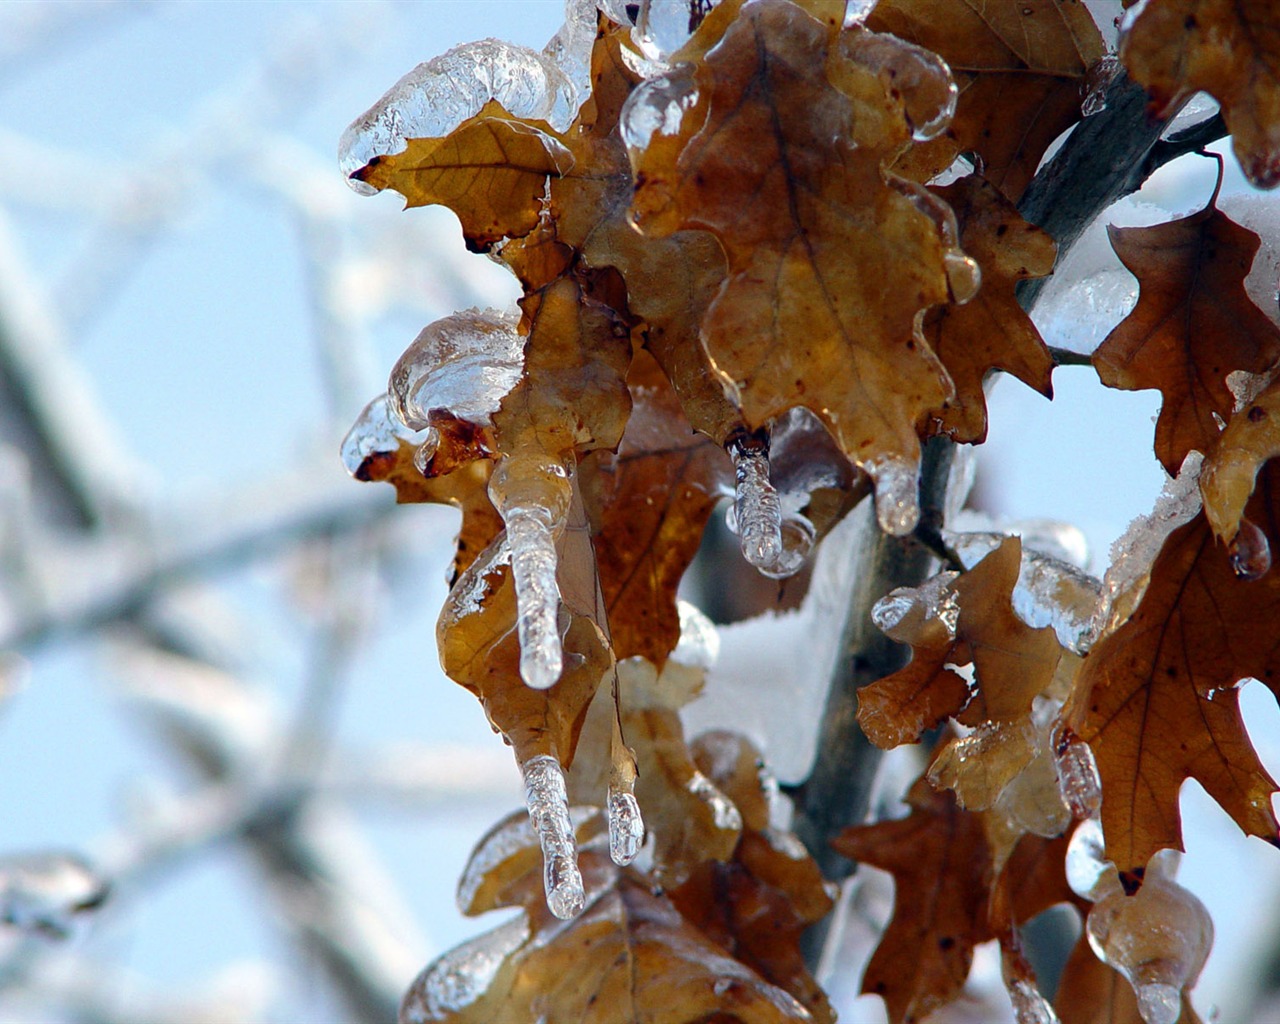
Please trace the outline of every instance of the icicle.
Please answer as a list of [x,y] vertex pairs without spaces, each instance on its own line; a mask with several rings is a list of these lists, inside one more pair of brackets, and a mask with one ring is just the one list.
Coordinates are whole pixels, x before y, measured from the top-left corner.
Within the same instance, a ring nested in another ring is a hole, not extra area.
[[1061,727],[1054,743],[1055,764],[1060,792],[1073,817],[1083,819],[1094,817],[1100,809],[1102,797],[1101,784],[1094,754],[1088,744],[1078,739],[1069,728]]
[[609,832],[610,858],[621,867],[630,864],[637,856],[644,839],[645,827],[634,789],[637,777],[637,766],[634,754],[626,745],[622,730],[619,702],[619,681],[616,672],[613,678],[613,694],[614,708],[611,744],[611,766],[606,810]]
[[780,528],[780,539],[781,545],[778,557],[769,566],[756,566],[762,575],[776,579],[784,579],[793,576],[800,570],[814,547],[816,532],[812,523],[802,513],[786,513],[782,518]]
[[69,937],[74,916],[98,908],[107,899],[109,884],[77,856],[57,852],[11,856],[0,860],[0,920],[21,930],[59,939]]
[[574,832],[569,812],[564,774],[560,763],[551,755],[538,755],[523,764],[522,771],[525,783],[526,803],[533,826],[537,830],[544,859],[544,881],[548,906],[555,917],[568,920],[581,912],[585,903],[584,883],[577,864],[577,853]]
[[730,440],[727,446],[735,467],[735,524],[744,557],[750,564],[763,571],[775,566],[782,554],[781,507],[777,493],[769,479],[768,442],[764,435],[743,433]]
[[559,622],[560,596],[557,574],[556,536],[563,531],[573,488],[567,468],[544,459],[511,457],[500,462],[489,482],[489,496],[504,519],[517,603],[517,630],[521,650],[520,673],[527,686],[546,690],[558,681],[564,662]]
[[1096,819],[1088,819],[1078,826],[1069,843],[1065,861],[1065,872],[1069,887],[1081,898],[1096,901],[1123,891],[1114,864],[1106,858],[1103,836],[1100,824]]
[[1238,577],[1247,581],[1259,580],[1271,569],[1272,557],[1268,540],[1264,532],[1254,523],[1248,519],[1241,517],[1236,535],[1228,546],[1228,554],[1233,570]]
[[1017,979],[1008,983],[1007,988],[1013,1008],[1016,1024],[1059,1024],[1059,1019],[1052,1007],[1029,980]]
[[1096,955],[1124,975],[1132,984],[1145,1024],[1175,1024],[1181,1015],[1182,991],[1196,982],[1213,944],[1213,925],[1205,906],[1191,893],[1160,871],[1158,856],[1151,861],[1143,887],[1131,897],[1115,890],[1094,905],[1085,924],[1089,942]]
[[881,529],[894,536],[904,536],[910,534],[918,524],[920,513],[918,490],[918,465],[898,457],[886,457],[868,462],[864,468],[874,482],[876,515]]

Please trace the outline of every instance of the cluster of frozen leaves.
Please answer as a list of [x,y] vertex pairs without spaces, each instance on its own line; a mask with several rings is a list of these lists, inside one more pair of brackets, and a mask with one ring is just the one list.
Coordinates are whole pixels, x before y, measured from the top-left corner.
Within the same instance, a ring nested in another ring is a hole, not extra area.
[[[677,709],[696,695],[711,654],[710,625],[675,596],[717,502],[731,493],[744,557],[769,577],[793,575],[833,524],[871,492],[883,530],[905,536],[917,529],[920,444],[934,435],[979,444],[987,434],[983,379],[1003,369],[1050,398],[1053,357],[1014,295],[1017,282],[1051,272],[1057,246],[1016,209],[1050,143],[1080,119],[1085,82],[1108,55],[1086,7],[1070,0],[977,5],[963,0],[884,0],[849,13],[843,0],[762,0],[629,5],[571,0],[566,26],[542,54],[490,40],[453,50],[408,74],[343,137],[343,168],[358,191],[396,190],[413,206],[443,203],[457,214],[468,246],[508,266],[524,290],[517,312],[466,310],[423,329],[349,436],[343,455],[354,476],[393,483],[401,501],[453,503],[463,513],[451,585],[436,637],[446,674],[475,693],[524,770],[529,814],[504,821],[480,843],[459,889],[464,912],[521,907],[517,919],[429,966],[404,1002],[405,1020],[830,1021],[832,1012],[799,955],[799,933],[831,909],[817,866],[771,810],[756,751],[729,734],[685,742]],[[1280,541],[1280,331],[1243,290],[1259,240],[1209,204],[1203,211],[1169,224],[1113,232],[1114,249],[1141,282],[1140,303],[1093,354],[1104,383],[1164,393],[1154,447],[1180,495],[1100,584],[1009,538],[978,561],[882,601],[876,623],[914,651],[910,665],[862,690],[858,722],[875,744],[934,743],[929,768],[908,794],[909,817],[851,828],[837,841],[842,854],[896,874],[896,911],[864,979],[898,1021],[919,1020],[960,993],[977,943],[998,939],[1018,1020],[1053,1021],[1020,948],[1019,928],[1048,905],[1072,902],[1090,921],[1058,992],[1065,1020],[1194,1020],[1186,998],[1212,937],[1196,901],[1177,886],[1160,851],[1180,848],[1178,788],[1194,777],[1247,832],[1277,843],[1271,781],[1245,735],[1234,688],[1254,676],[1280,694],[1280,574],[1270,572],[1270,545]],[[1214,0],[1166,0],[1133,5],[1122,27],[1120,58],[1164,113],[1201,88],[1218,98],[1247,176],[1274,186],[1280,150],[1279,46],[1265,14]],[[1102,830],[1092,860],[1113,884],[1068,884],[1068,838],[1081,850]],[[1152,921],[1167,921],[1165,947],[1133,951]],[[1027,625],[1028,601],[1051,626]],[[1142,973],[1163,957],[1178,969]]]

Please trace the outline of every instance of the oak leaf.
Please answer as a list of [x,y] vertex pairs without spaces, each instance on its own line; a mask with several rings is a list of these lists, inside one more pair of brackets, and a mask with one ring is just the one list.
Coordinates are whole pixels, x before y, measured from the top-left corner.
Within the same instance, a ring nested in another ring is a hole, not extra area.
[[956,997],[968,976],[975,946],[994,937],[987,915],[993,867],[980,816],[961,809],[950,792],[936,792],[923,776],[912,787],[906,799],[912,810],[908,818],[846,828],[831,844],[841,855],[892,872],[895,884],[894,913],[865,971],[862,991],[883,996],[892,1024],[908,1024],[921,1020]]
[[[526,828],[522,846],[518,823],[510,819],[501,850],[494,855],[483,841],[462,877],[474,880],[474,890],[489,894],[474,911],[505,905],[523,906],[520,917],[439,958],[416,978],[402,1005],[400,1020],[408,1024],[430,1021],[469,1024],[542,1019],[597,1024],[707,1024],[795,1024],[813,1019],[794,999],[727,954],[682,917],[666,897],[654,894],[643,874],[615,866],[595,842],[580,850],[580,864],[587,891],[587,904],[581,915],[566,923],[551,916],[541,894],[540,859],[533,830]],[[590,821],[579,823],[579,835],[590,836]],[[597,818],[594,832],[603,830]]]
[[1120,57],[1132,76],[1147,89],[1158,117],[1168,115],[1193,94],[1202,89],[1218,100],[1238,158],[1247,177],[1256,187],[1271,188],[1280,182],[1280,5],[1273,0],[1254,0],[1247,4],[1226,0],[1165,0],[1146,5],[1125,30],[1120,42]]
[[920,181],[948,167],[959,152],[973,152],[981,156],[985,176],[1015,203],[1032,179],[1048,146],[1079,119],[1085,75],[1106,52],[1105,44],[1085,5],[1074,0],[1026,0],[992,3],[975,0],[880,0],[867,19],[868,28],[893,34],[940,54],[951,67],[959,89],[955,115],[946,134],[907,153],[896,169]]
[[1206,455],[1199,480],[1206,515],[1217,537],[1229,546],[1236,538],[1246,503],[1253,492],[1257,474],[1264,463],[1280,455],[1280,374],[1276,374],[1270,382],[1237,410]]
[[979,443],[986,439],[987,415],[983,383],[990,369],[1007,371],[1048,398],[1052,397],[1051,373],[1054,361],[1032,320],[1016,301],[1015,288],[1018,281],[1046,276],[1053,270],[1057,246],[1047,233],[1022,219],[1013,205],[995,187],[979,175],[971,175],[934,191],[954,209],[959,226],[961,247],[980,265],[983,280],[977,295],[965,305],[946,305],[927,314],[922,331],[954,381],[955,395],[941,410],[939,428],[957,441]]
[[617,453],[599,451],[579,465],[579,480],[588,514],[615,657],[644,656],[660,670],[681,636],[676,596],[680,580],[698,550],[706,522],[733,479],[732,468],[723,450],[692,430],[671,387],[659,373],[651,374],[651,385],[632,384],[632,412]]
[[720,730],[699,736],[690,747],[696,764],[740,809],[745,827],[731,861],[704,863],[669,896],[685,918],[768,981],[790,993],[808,1009],[814,1021],[832,1024],[836,1018],[820,986],[805,965],[799,942],[806,928],[827,915],[833,907],[832,893],[817,864],[794,835],[769,827],[769,806],[761,756],[748,739]]
[[[917,421],[949,394],[949,382],[940,364],[914,332],[917,313],[948,298],[944,233],[911,190],[887,182],[882,166],[911,142],[902,100],[886,96],[876,71],[848,61],[833,45],[833,30],[785,0],[746,6],[693,74],[696,96],[675,134],[650,147],[639,160],[633,213],[640,230],[659,237],[681,227],[711,230],[725,247],[731,271],[702,322],[702,340],[731,397],[753,429],[799,404],[820,416],[847,455],[862,465],[890,459],[913,465],[918,461]],[[866,112],[828,78],[829,63],[843,76],[861,76],[875,85],[881,108]]]
[[1280,359],[1280,331],[1248,297],[1243,283],[1261,243],[1257,235],[1231,221],[1211,203],[1205,209],[1175,221],[1150,227],[1108,228],[1113,247],[1125,266],[1140,280],[1138,305],[1104,340],[1092,357],[1104,385],[1127,390],[1159,388],[1164,396],[1155,436],[1155,453],[1170,475],[1176,475],[1189,450],[1204,452],[1218,439],[1218,421],[1230,416],[1235,402],[1225,380],[1233,370],[1260,374]]
[[[1102,784],[1102,823],[1107,839],[1107,853],[1126,878],[1138,878],[1151,855],[1163,847],[1182,848],[1178,794],[1184,780],[1194,777],[1244,831],[1280,845],[1270,799],[1277,788],[1249,742],[1239,710],[1236,684],[1254,677],[1280,695],[1280,573],[1271,572],[1256,580],[1239,579],[1202,513],[1170,534],[1155,559],[1145,591],[1130,617],[1099,641],[1085,660],[1064,713],[1076,734],[1093,748]],[[1262,529],[1272,545],[1280,544],[1280,461],[1273,460],[1263,468],[1245,514]]]
[[565,174],[573,165],[573,156],[548,124],[512,118],[497,101],[489,100],[482,109],[443,138],[410,139],[401,153],[376,157],[350,176],[376,189],[391,188],[405,197],[407,208],[442,203],[459,217],[468,248],[480,252],[503,237],[525,235],[537,224],[548,176]]

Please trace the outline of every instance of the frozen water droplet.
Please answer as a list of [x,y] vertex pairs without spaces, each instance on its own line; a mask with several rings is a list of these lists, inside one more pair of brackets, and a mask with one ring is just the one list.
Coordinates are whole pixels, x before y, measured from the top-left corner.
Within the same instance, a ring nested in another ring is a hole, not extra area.
[[710,9],[718,5],[719,0],[639,0],[632,33],[632,40],[648,60],[664,61],[684,45]]
[[796,574],[803,566],[814,546],[815,540],[815,531],[812,523],[804,516],[798,513],[783,516],[780,530],[781,548],[777,558],[771,565],[758,567],[760,572],[765,576],[776,579],[788,578]]
[[575,116],[580,102],[572,82],[553,61],[529,48],[491,39],[461,45],[417,67],[400,79],[377,103],[346,128],[339,145],[339,167],[353,190],[368,195],[369,186],[353,176],[377,157],[402,153],[410,139],[444,137],[467,119],[477,114],[490,99],[497,100],[514,118],[545,121],[558,131],[567,131]]
[[1065,861],[1065,872],[1069,887],[1082,899],[1097,901],[1108,895],[1121,892],[1118,874],[1114,865],[1106,856],[1101,826],[1096,819],[1088,819],[1078,826],[1069,843]]
[[100,907],[108,896],[109,884],[78,856],[60,853],[38,853],[0,858],[0,921],[24,931],[59,939],[69,937],[75,916]]
[[414,449],[413,464],[424,476],[428,475],[430,464],[438,448],[440,437],[439,433],[433,427],[426,431],[426,439]]
[[918,465],[897,457],[885,457],[867,463],[864,468],[874,482],[876,514],[881,529],[894,536],[904,536],[910,534],[918,524],[920,513],[918,493]]
[[393,411],[409,429],[420,430],[430,425],[431,410],[444,410],[458,419],[480,426],[491,426],[491,416],[522,375],[524,339],[517,334],[518,316],[493,309],[472,309],[440,319],[423,329],[395,364],[387,386]]
[[781,507],[778,495],[769,478],[768,444],[762,435],[741,434],[726,445],[735,467],[735,524],[744,558],[758,569],[764,570],[776,564],[782,550],[781,523]]
[[1055,765],[1059,788],[1064,801],[1074,817],[1081,819],[1091,818],[1099,812],[1102,799],[1101,784],[1094,754],[1088,744],[1078,739],[1067,729],[1063,729],[1055,744]]
[[557,918],[568,919],[580,913],[586,903],[583,880],[578,868],[576,842],[569,812],[564,774],[560,763],[551,755],[539,755],[522,764],[527,806],[531,821],[538,834],[544,858],[544,882],[549,909]]
[[1158,983],[1137,986],[1135,990],[1139,1011],[1145,1024],[1176,1024],[1181,1014],[1181,991],[1174,986]]
[[952,249],[944,252],[944,266],[952,299],[958,304],[965,304],[977,295],[981,285],[981,269],[976,261],[958,249]]
[[609,792],[607,812],[609,831],[610,854],[613,861],[622,866],[630,864],[637,856],[644,838],[645,829],[639,805],[633,793],[615,789],[612,785]]
[[1059,1024],[1059,1019],[1052,1007],[1029,981],[1020,978],[1013,981],[1007,986],[1014,1012],[1015,1024]]
[[1267,574],[1271,567],[1272,557],[1268,540],[1264,532],[1254,523],[1246,518],[1241,518],[1237,534],[1228,546],[1228,554],[1233,571],[1241,579],[1251,581],[1257,580]]
[[696,104],[698,97],[693,75],[693,65],[681,64],[662,75],[650,79],[637,86],[628,97],[621,111],[619,124],[621,136],[634,161],[649,144],[654,134],[673,136],[679,133],[681,123],[685,112]]
[[517,917],[445,953],[426,967],[413,982],[402,1002],[399,1019],[404,1024],[435,1024],[451,1019],[473,1003],[486,991],[507,958],[528,940],[530,933],[528,915],[522,911]]
[[549,515],[539,507],[521,507],[504,513],[511,554],[513,578],[517,601],[517,630],[521,649],[520,672],[527,685],[540,689],[551,688],[559,678],[564,664],[559,625],[560,592],[556,578],[557,560]]
[[341,459],[347,472],[358,479],[369,479],[369,460],[379,455],[394,456],[402,441],[411,444],[421,444],[428,438],[421,432],[409,430],[391,411],[388,395],[380,395],[368,404],[360,414],[342,442]]

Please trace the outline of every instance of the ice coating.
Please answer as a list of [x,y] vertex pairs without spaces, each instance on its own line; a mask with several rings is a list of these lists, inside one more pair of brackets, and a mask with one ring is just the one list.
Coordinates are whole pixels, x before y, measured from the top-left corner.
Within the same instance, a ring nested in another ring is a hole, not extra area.
[[621,866],[629,865],[637,856],[645,836],[645,827],[638,803],[633,793],[611,785],[608,793],[607,814],[611,860]]
[[1237,577],[1247,581],[1257,580],[1266,575],[1272,565],[1272,556],[1267,536],[1257,525],[1247,518],[1242,517],[1239,522],[1237,534],[1228,545],[1228,554],[1232,568]]
[[719,0],[639,0],[631,38],[647,59],[664,62],[687,42],[708,11],[717,6]]
[[901,458],[889,456],[869,461],[864,468],[873,481],[875,493],[875,505],[877,520],[883,531],[894,536],[904,536],[910,534],[918,524],[920,515],[918,465]]
[[520,675],[527,685],[540,689],[550,688],[559,679],[563,666],[563,655],[559,624],[560,592],[556,578],[557,562],[550,514],[535,506],[512,509],[504,513],[517,603],[517,631],[521,650]]
[[1074,893],[1083,899],[1098,901],[1113,894],[1122,892],[1117,871],[1113,863],[1106,858],[1105,847],[1101,826],[1097,819],[1087,819],[1078,826],[1069,843],[1065,861],[1065,871],[1068,884]]
[[959,576],[958,572],[947,571],[934,576],[917,588],[904,587],[896,588],[874,605],[871,614],[872,622],[889,637],[902,643],[911,643],[926,619],[936,618],[946,626],[949,633],[954,636],[958,624],[959,604],[951,586]]
[[404,1024],[430,1024],[449,1020],[483,995],[503,964],[531,936],[527,914],[521,912],[516,918],[449,951],[427,966],[414,981],[401,1004],[399,1020]]
[[416,445],[429,443],[434,431],[416,431],[408,429],[391,410],[389,397],[384,394],[372,400],[361,412],[343,440],[341,447],[341,457],[344,467],[351,476],[359,478],[368,460],[377,455],[397,452],[402,441]]
[[1092,748],[1064,729],[1055,744],[1055,768],[1060,792],[1065,803],[1074,817],[1083,819],[1095,816],[1100,810],[1102,798],[1101,782]]
[[538,834],[544,860],[544,881],[548,906],[555,917],[568,920],[580,913],[585,904],[584,883],[577,864],[576,842],[569,812],[565,779],[561,764],[551,755],[539,755],[522,764],[527,806],[531,822]]
[[573,86],[578,107],[591,92],[590,65],[597,25],[595,0],[565,0],[565,22],[543,49],[543,55],[554,65],[562,70]]
[[734,525],[740,539],[743,556],[750,564],[763,571],[775,565],[782,553],[781,512],[779,497],[769,478],[769,458],[767,441],[756,435],[742,435],[728,442],[727,447],[735,468],[735,486]]
[[655,133],[670,136],[678,134],[684,113],[696,103],[698,98],[692,65],[680,64],[664,74],[642,82],[629,95],[621,111],[619,124],[621,136],[634,161],[647,146]]
[[470,309],[435,321],[423,329],[393,367],[388,384],[390,404],[397,417],[411,430],[422,430],[430,426],[429,417],[432,410],[445,410],[457,418],[479,426],[490,426],[494,412],[522,375],[524,339],[517,334],[518,315],[493,309]]
[[793,576],[801,569],[814,547],[816,535],[815,528],[808,518],[798,512],[788,512],[783,515],[780,527],[780,535],[781,547],[777,558],[768,566],[757,567],[762,574],[770,578],[783,579]]
[[110,885],[79,857],[62,853],[36,853],[0,858],[0,921],[24,931],[61,939],[69,936],[75,917],[102,906],[108,895]]
[[567,131],[577,113],[576,90],[567,76],[549,57],[524,47],[491,38],[458,46],[412,69],[345,130],[339,144],[339,166],[350,187],[365,196],[377,190],[351,176],[376,158],[401,153],[412,138],[443,138],[493,99],[515,118],[545,121],[558,131]]
[[1020,978],[1011,980],[1007,987],[1014,1012],[1015,1024],[1059,1024],[1059,1017],[1048,1002],[1029,981]]
[[1145,1024],[1176,1024],[1181,1012],[1182,991],[1196,982],[1213,944],[1213,925],[1205,906],[1191,893],[1158,870],[1149,871],[1144,885],[1131,897],[1117,890],[1095,903],[1086,920],[1087,938],[1096,955],[1125,976],[1134,988]]

